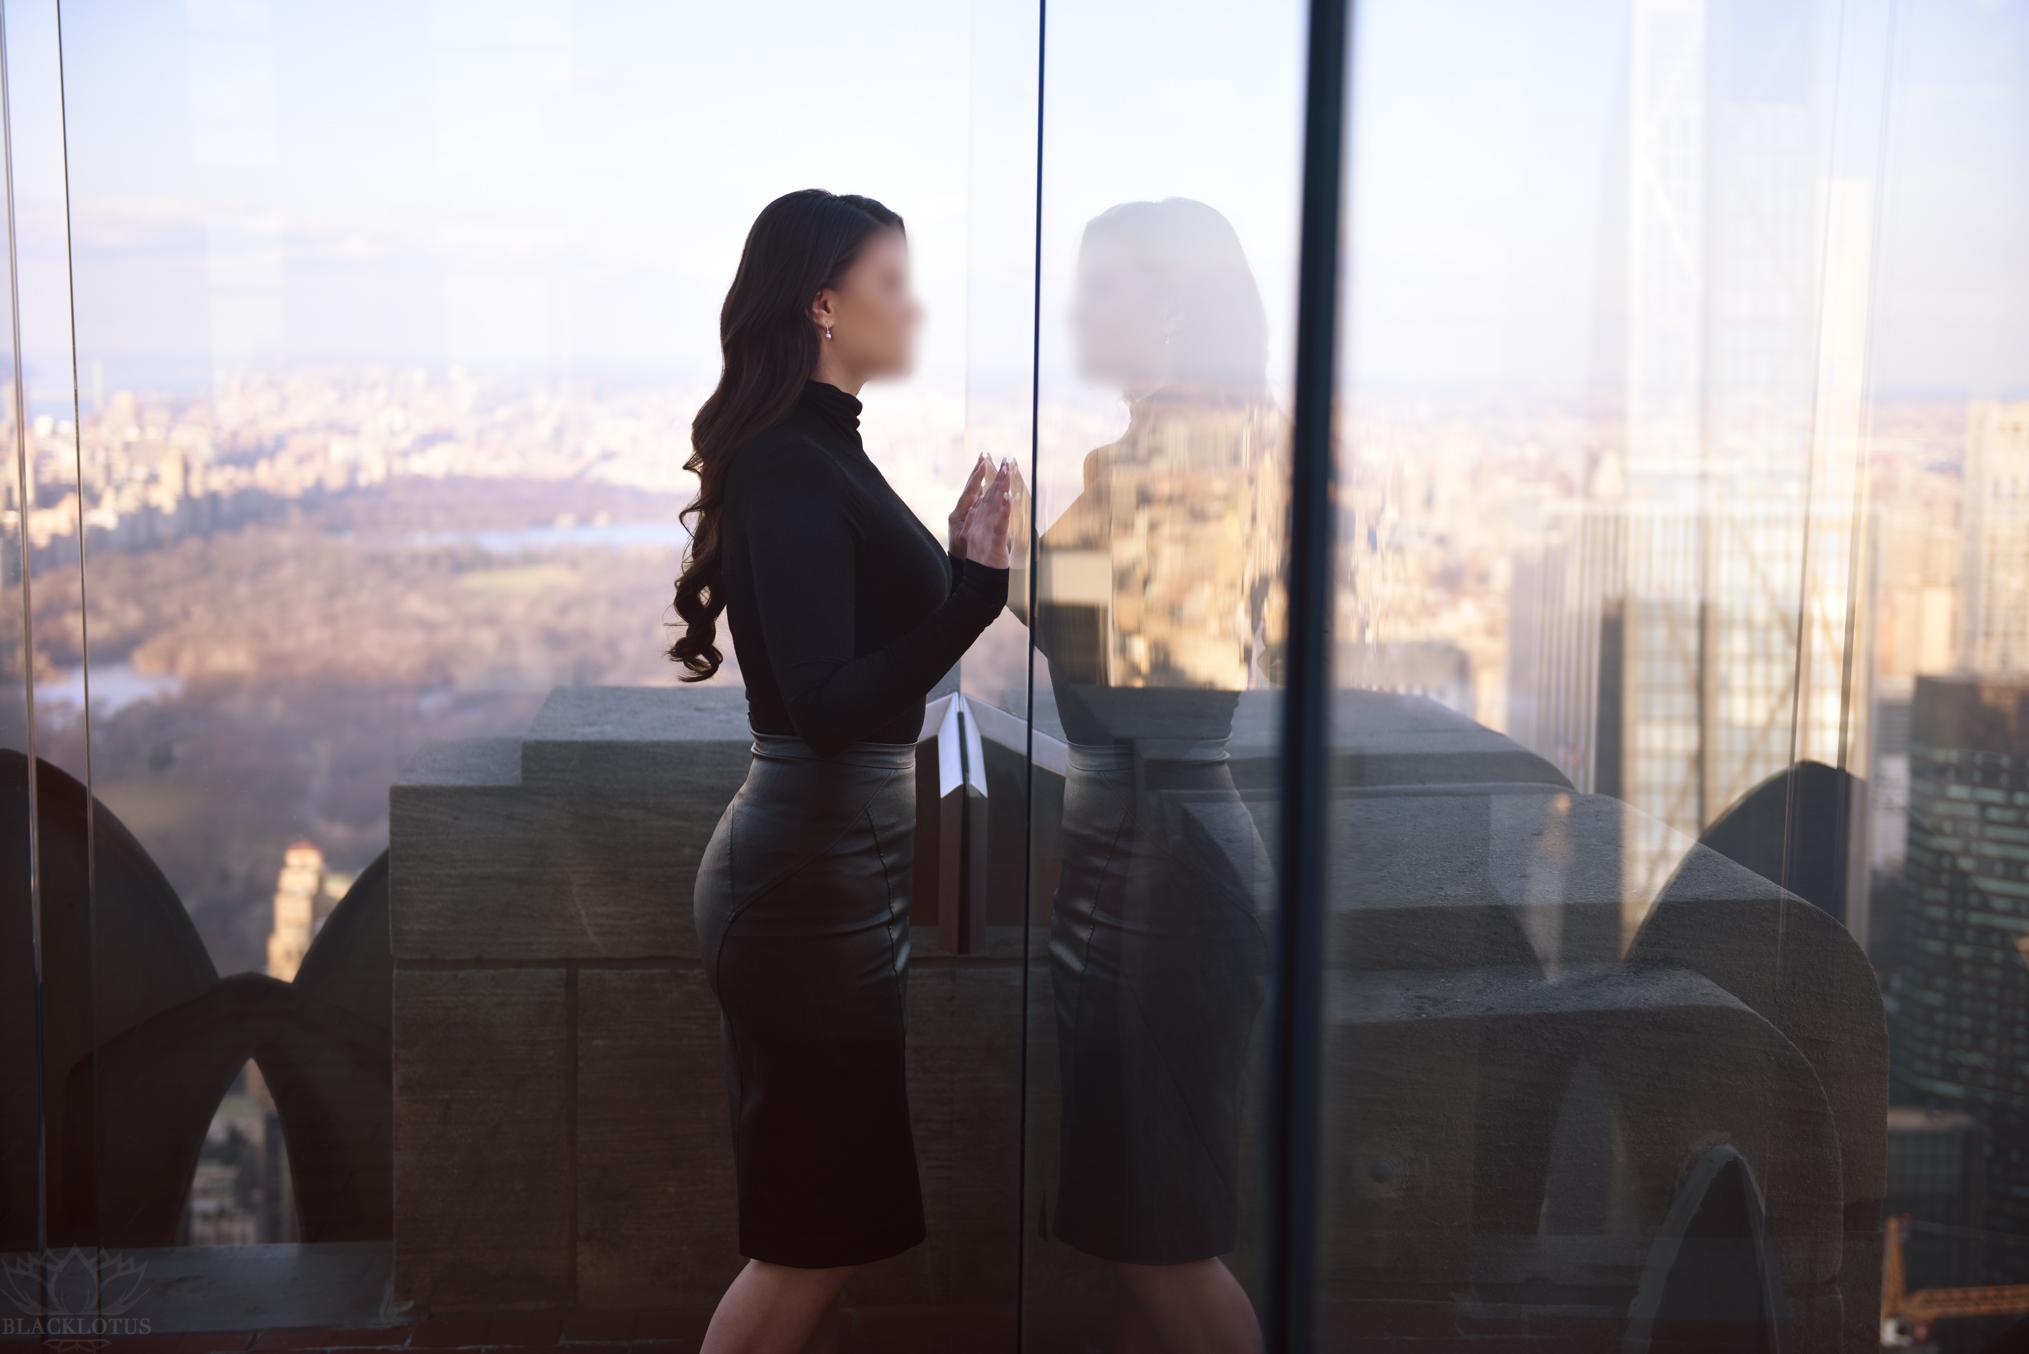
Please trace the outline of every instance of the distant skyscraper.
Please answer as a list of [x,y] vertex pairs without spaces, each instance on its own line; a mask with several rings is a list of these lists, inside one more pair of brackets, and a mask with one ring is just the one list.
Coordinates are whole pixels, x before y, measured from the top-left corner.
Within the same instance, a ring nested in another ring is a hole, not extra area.
[[[267,949],[267,975],[286,982],[295,979],[319,929],[352,883],[351,877],[326,870],[323,852],[308,840],[298,840],[286,848],[273,899],[273,921]],[[286,1167],[286,1149],[280,1119],[258,1064],[250,1063],[245,1072],[246,1091],[260,1117],[258,1124],[244,1125],[244,1137],[260,1146],[251,1156],[259,1214],[258,1239],[265,1241],[295,1240],[297,1223],[291,1182]]]
[[1629,485],[1696,478],[1704,462],[1704,422],[1706,266],[1707,0],[1637,0],[1631,18],[1626,166],[1626,399],[1622,473]]
[[1732,495],[1763,485],[1791,491],[1804,487],[1822,428],[1848,419],[1820,407],[1821,395],[1856,401],[1857,381],[1825,380],[1828,356],[1863,358],[1868,288],[1868,188],[1827,176],[1824,138],[1831,91],[1818,72],[1820,41],[1809,6],[1765,6],[1733,0],[1636,0],[1631,13],[1625,175],[1625,382],[1619,465],[1608,484],[1634,497]]
[[1893,1005],[1895,1099],[1900,1103],[1967,1113],[1985,1132],[1984,1227],[2003,1234],[2029,1237],[2029,678],[1924,677],[1917,681],[1913,713],[1906,876],[1899,964],[1890,988]]
[[1870,865],[1899,869],[1904,858],[1907,837],[1912,684],[1893,688],[1882,685],[1873,704],[1873,737],[1870,755],[1870,810],[1873,816],[1870,846]]
[[273,927],[268,942],[267,973],[279,979],[292,982],[332,901],[327,898],[323,853],[312,843],[300,840],[287,847],[273,900]]
[[2029,673],[2029,402],[1975,402],[1969,412],[1962,539],[1964,556],[1961,580],[1960,668],[1974,674]]
[[1629,856],[1629,906],[1638,908],[1674,869],[1684,844],[1759,784],[1803,756],[1839,765],[1855,714],[1846,698],[1844,570],[1828,571],[1816,591],[1804,592],[1807,541],[1819,549],[1832,532],[1810,521],[1801,501],[1748,499],[1729,505],[1661,501],[1573,501],[1548,505],[1522,535],[1530,544],[1515,561],[1510,630],[1510,734],[1563,770],[1580,790],[1621,798],[1641,811],[1650,825]]
[[[1851,661],[1867,644],[1854,591],[1868,576],[1857,531],[1868,509],[1857,493],[1870,285],[1871,186],[1829,173],[1824,140],[1831,94],[1815,62],[1821,43],[1810,14],[1726,0],[1638,0],[1632,11],[1626,165],[1624,393],[1599,472],[1581,499],[1543,504],[1515,564],[1510,630],[1510,733],[1563,769],[1581,789],[1622,798],[1644,813],[1647,837],[1628,855],[1630,923],[1674,867],[1684,845],[1763,781],[1803,758],[1864,773],[1869,666]],[[1848,900],[1843,916],[1860,925],[1863,900]]]

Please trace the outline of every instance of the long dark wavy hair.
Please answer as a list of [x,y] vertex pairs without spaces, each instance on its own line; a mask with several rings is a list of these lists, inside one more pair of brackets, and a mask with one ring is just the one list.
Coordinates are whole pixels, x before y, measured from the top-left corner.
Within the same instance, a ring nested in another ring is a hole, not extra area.
[[807,189],[780,196],[762,210],[748,233],[737,272],[720,313],[723,371],[715,390],[699,409],[692,424],[692,454],[685,466],[699,477],[699,493],[680,515],[691,523],[691,540],[675,586],[674,609],[684,630],[667,651],[670,658],[684,667],[683,681],[703,681],[719,670],[724,658],[716,644],[717,620],[725,605],[719,586],[721,555],[719,515],[729,470],[740,449],[789,412],[816,367],[820,341],[809,310],[819,291],[839,286],[869,237],[880,229],[904,230],[902,217],[872,198]]

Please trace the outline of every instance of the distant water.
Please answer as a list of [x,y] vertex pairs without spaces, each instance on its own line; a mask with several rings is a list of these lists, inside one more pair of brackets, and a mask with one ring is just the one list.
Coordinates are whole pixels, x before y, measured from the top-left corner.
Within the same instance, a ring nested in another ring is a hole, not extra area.
[[569,549],[681,548],[689,536],[683,524],[673,521],[579,523],[567,525],[552,524],[506,529],[456,530],[413,532],[402,537],[403,543],[416,546],[466,545],[497,554]]
[[[111,714],[138,702],[174,697],[181,691],[181,680],[172,674],[153,675],[138,673],[128,663],[96,664],[91,665],[90,693],[94,712]],[[36,702],[83,708],[85,695],[85,674],[82,668],[61,669],[55,679],[38,681],[35,687]]]

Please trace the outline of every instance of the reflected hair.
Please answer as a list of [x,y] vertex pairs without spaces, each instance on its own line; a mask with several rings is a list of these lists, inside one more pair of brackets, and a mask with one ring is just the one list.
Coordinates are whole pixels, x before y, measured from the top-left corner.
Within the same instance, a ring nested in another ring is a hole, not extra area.
[[686,669],[682,681],[703,681],[718,671],[724,658],[716,643],[718,618],[722,614],[720,517],[729,470],[741,449],[789,413],[816,368],[820,341],[809,310],[819,291],[838,287],[870,237],[882,229],[904,230],[903,218],[872,198],[807,189],[780,196],[764,208],[753,223],[720,315],[722,376],[692,421],[692,453],[685,466],[698,476],[698,494],[679,516],[691,527],[690,542],[675,585],[674,609],[683,631],[666,652]]

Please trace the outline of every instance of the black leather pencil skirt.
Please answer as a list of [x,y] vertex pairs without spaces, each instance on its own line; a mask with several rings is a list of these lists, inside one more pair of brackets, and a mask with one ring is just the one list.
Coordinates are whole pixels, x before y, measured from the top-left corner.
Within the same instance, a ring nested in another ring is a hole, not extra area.
[[703,961],[722,1011],[738,1197],[740,1252],[748,1257],[802,1268],[868,1263],[906,1250],[924,1239],[925,1229],[906,1090],[904,1051],[909,898],[915,816],[915,750],[911,746],[861,743],[833,757],[820,757],[798,738],[756,734],[748,777],[723,814],[700,863],[693,900]]
[[1055,1235],[1084,1252],[1118,1262],[1158,1265],[1209,1259],[1234,1249],[1241,1212],[1240,1170],[1248,1056],[1265,990],[1267,945],[1262,916],[1272,881],[1267,850],[1232,781],[1223,740],[1167,748],[1157,757],[1127,746],[1071,746],[1065,791],[1061,871],[1049,937],[1062,1103]]

